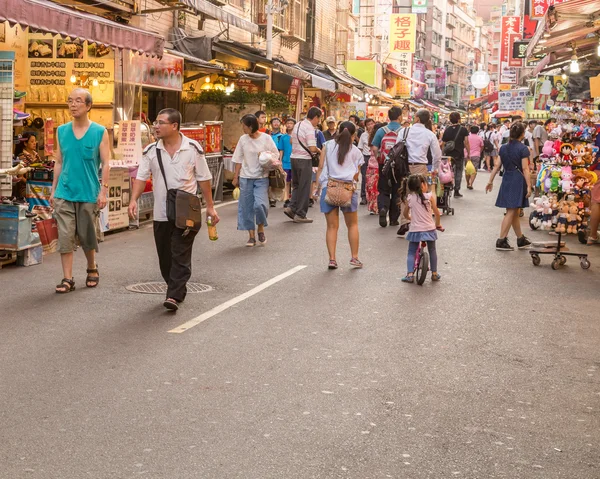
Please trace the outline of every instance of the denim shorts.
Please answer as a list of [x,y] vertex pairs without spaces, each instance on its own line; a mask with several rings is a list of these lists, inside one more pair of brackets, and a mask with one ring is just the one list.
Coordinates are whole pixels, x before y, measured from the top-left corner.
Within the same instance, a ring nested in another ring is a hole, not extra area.
[[[327,190],[327,187],[324,187],[321,192],[320,205],[320,209],[322,213],[327,214],[340,207],[330,205],[325,202],[325,198]],[[359,195],[359,190],[356,190],[352,196],[351,205],[348,207],[344,207],[340,208],[343,213],[352,213],[358,211]]]

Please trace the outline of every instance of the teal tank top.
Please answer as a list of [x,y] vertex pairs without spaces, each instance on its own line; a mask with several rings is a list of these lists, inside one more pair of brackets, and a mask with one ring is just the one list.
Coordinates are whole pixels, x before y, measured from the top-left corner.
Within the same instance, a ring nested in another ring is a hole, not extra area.
[[57,133],[60,151],[62,156],[62,169],[55,193],[55,197],[73,202],[81,202],[96,203],[100,190],[99,170],[101,165],[100,152],[100,145],[105,131],[104,127],[92,121],[84,136],[78,140],[73,133],[72,122],[58,127]]

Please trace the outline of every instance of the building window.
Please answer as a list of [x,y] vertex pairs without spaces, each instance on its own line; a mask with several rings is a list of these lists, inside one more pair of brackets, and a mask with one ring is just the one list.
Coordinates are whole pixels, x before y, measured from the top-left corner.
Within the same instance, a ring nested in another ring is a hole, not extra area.
[[306,23],[308,7],[308,0],[292,0],[285,14],[286,18],[286,28],[289,35],[301,40],[306,40]]
[[245,0],[229,0],[229,4],[233,6],[243,10],[244,8],[244,6]]

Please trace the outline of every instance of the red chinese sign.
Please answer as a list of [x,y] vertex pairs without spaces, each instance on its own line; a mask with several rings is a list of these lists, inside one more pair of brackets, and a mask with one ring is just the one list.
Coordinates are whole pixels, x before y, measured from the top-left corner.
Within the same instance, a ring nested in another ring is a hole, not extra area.
[[543,19],[549,7],[563,3],[568,0],[530,0],[530,18],[536,20]]
[[513,46],[515,42],[522,39],[522,35],[518,34],[520,35],[509,35],[509,45],[510,45],[508,65],[512,67],[523,67],[523,60],[519,58],[514,58],[513,53],[514,49]]
[[389,49],[390,53],[394,52],[407,53],[414,53],[416,48],[416,30],[417,14],[394,14],[390,15],[390,20]]
[[513,42],[511,42],[511,36],[514,42],[514,37],[521,35],[521,18],[518,16],[502,16],[501,38],[500,59],[500,63],[504,62],[508,64],[511,56]]

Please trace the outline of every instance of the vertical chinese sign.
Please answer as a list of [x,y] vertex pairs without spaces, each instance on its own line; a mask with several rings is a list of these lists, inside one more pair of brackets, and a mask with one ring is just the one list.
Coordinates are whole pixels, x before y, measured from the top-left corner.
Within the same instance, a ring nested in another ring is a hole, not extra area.
[[[518,16],[503,16],[502,19],[501,34],[500,57],[501,84],[516,84],[517,76],[516,67],[511,64],[512,48],[515,38],[521,38],[521,18]],[[501,85],[500,90],[508,88]]]
[[299,78],[294,78],[289,87],[288,92],[288,100],[292,106],[291,117],[294,118],[296,117],[296,114],[298,99],[302,82]]
[[133,166],[138,165],[142,157],[141,136],[141,128],[139,120],[134,120],[132,121],[122,121],[119,123],[118,142],[118,150],[121,156],[121,161],[113,165],[115,166]]
[[416,28],[417,14],[408,13],[406,14],[390,14],[389,53],[414,53],[416,46]]

